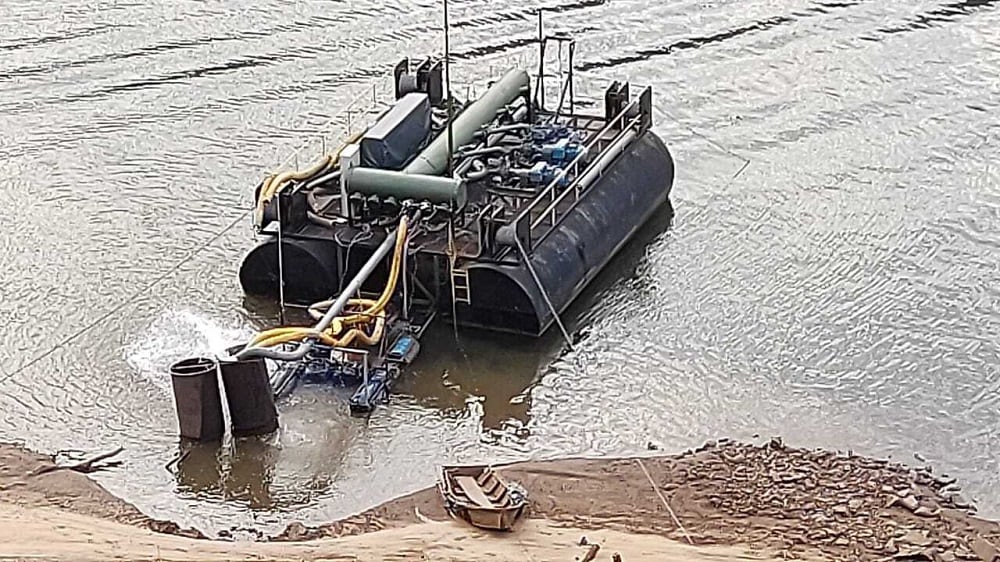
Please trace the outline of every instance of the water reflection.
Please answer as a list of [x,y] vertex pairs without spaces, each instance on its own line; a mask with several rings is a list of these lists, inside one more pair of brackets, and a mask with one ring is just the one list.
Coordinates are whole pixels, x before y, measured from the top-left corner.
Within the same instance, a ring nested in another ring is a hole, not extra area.
[[184,440],[178,446],[178,457],[172,468],[178,494],[209,501],[233,501],[252,510],[268,511],[294,509],[308,504],[330,491],[343,471],[348,453],[367,430],[366,420],[350,416],[347,410],[348,391],[315,385],[303,385],[291,396],[278,403],[281,428],[268,436],[233,438],[229,435],[221,442],[197,443]]
[[412,365],[412,372],[401,379],[396,392],[412,395],[418,404],[448,413],[463,412],[472,401],[480,416],[482,428],[488,432],[510,427],[527,426],[531,404],[528,389],[536,381],[539,370],[558,350],[558,343],[551,336],[535,340],[513,335],[486,334],[478,330],[461,328],[456,338],[455,329],[443,320],[431,325],[423,338],[420,358]]
[[200,443],[186,442],[181,444],[174,474],[177,482],[177,490],[182,494],[194,495],[206,500],[235,501],[242,503],[251,509],[272,510],[276,504],[273,486],[276,466],[280,452],[273,439],[252,437],[232,440],[222,443]]

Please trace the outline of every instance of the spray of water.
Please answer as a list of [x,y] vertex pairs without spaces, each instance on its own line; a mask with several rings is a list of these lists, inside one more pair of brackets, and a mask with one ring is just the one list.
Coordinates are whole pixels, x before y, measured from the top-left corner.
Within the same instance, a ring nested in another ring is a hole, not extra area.
[[173,362],[189,357],[200,356],[214,356],[230,346],[247,340],[255,332],[245,325],[225,325],[217,319],[206,317],[197,312],[186,310],[168,310],[159,315],[141,336],[135,336],[125,349],[126,360],[132,368],[160,386],[169,386],[169,378],[162,376]]

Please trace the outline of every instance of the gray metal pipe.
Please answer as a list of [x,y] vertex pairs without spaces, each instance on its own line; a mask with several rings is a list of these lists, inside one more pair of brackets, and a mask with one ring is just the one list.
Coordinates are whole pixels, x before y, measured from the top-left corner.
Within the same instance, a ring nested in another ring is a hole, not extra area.
[[515,145],[510,146],[487,146],[474,149],[461,153],[461,157],[472,157],[498,153],[511,152],[516,148],[519,148]]
[[[497,133],[492,133],[488,135],[483,148],[487,148],[491,147],[507,136],[505,131]],[[471,180],[476,178],[465,176],[475,159],[470,158],[466,158],[460,166],[456,169],[455,176],[464,176]],[[520,105],[514,112],[513,117],[515,121],[519,121],[527,115],[528,106],[524,105]],[[525,126],[531,126],[527,124],[516,123],[507,127],[515,128]]]
[[402,172],[372,168],[357,167],[350,170],[347,179],[347,188],[349,192],[390,196],[402,199],[428,200],[434,203],[445,203],[454,202],[460,207],[464,206],[467,197],[466,184],[460,179],[429,175],[407,174]]
[[[397,230],[386,235],[386,238],[347,286],[322,318],[317,323],[314,328],[318,333],[327,329],[334,318],[341,313],[348,301],[358,290],[388,253],[394,248]],[[255,357],[262,357],[284,361],[297,361],[303,358],[313,346],[313,339],[308,339],[299,344],[295,350],[287,352],[267,348],[247,347],[235,355],[236,359],[245,359]],[[420,217],[418,212],[413,221]]]
[[582,189],[586,189],[593,180],[597,179],[618,155],[625,151],[625,150],[637,136],[635,130],[628,130],[619,140],[609,147],[591,169],[579,179],[579,183]]
[[303,189],[307,190],[319,185],[339,179],[342,172],[339,169],[310,180],[304,185]]
[[531,127],[532,125],[528,123],[515,123],[513,124],[500,126],[495,128],[485,130],[485,134],[491,135],[495,134],[521,130],[526,129]]
[[[482,126],[492,121],[498,112],[514,100],[531,85],[529,76],[524,70],[512,70],[487,90],[485,94],[458,115],[451,124],[452,132],[451,145],[455,147],[468,143]],[[408,174],[439,175],[446,171],[450,150],[448,129],[439,134],[432,143],[413,160],[403,171]]]

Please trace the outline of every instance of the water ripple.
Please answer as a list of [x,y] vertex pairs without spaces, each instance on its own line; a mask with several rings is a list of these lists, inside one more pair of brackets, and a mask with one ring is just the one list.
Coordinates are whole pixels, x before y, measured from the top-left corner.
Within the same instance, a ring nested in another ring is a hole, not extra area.
[[[166,368],[187,353],[205,353],[278,319],[273,304],[242,297],[235,273],[253,240],[249,224],[239,226],[132,303],[123,299],[168,270],[245,208],[261,174],[401,58],[441,50],[440,4],[429,0],[260,2],[91,3],[0,3],[0,192],[4,197],[0,238],[0,438],[20,438],[46,451],[128,445],[124,470],[99,478],[149,513],[207,529],[328,520],[426,485],[440,462],[641,452],[651,443],[678,450],[708,438],[780,434],[793,443],[909,458],[917,451],[960,479],[987,515],[1000,513],[1000,368],[1000,152],[1000,56],[996,2],[747,1],[739,2],[552,1],[544,3],[547,31],[578,31],[579,90],[595,101],[613,78],[652,84],[657,106],[653,129],[668,141],[677,162],[673,220],[660,215],[607,268],[566,317],[578,344],[563,354],[556,332],[533,342],[432,328],[414,372],[403,380],[392,404],[365,421],[349,417],[341,390],[305,387],[281,404],[283,430],[271,440],[244,440],[192,451],[173,473],[162,468],[181,451]],[[452,6],[452,48],[461,72],[484,75],[500,54],[535,48],[535,12],[495,0],[474,0]],[[15,370],[109,309],[119,311],[30,370]]]

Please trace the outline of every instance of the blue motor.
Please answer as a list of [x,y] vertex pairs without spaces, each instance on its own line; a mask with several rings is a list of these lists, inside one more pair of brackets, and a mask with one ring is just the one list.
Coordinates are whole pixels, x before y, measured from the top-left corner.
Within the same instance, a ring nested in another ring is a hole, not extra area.
[[543,144],[536,148],[537,152],[546,160],[552,163],[560,164],[566,162],[566,148],[569,144],[568,139],[560,139],[553,143]]
[[587,149],[583,144],[579,142],[569,142],[566,146],[565,150],[566,158],[566,162],[571,162],[575,159],[582,154],[587,154]]
[[[534,164],[527,172],[525,176],[530,183],[536,186],[542,186],[547,185],[552,182],[561,171],[560,167],[549,164],[543,161]],[[559,185],[563,186],[568,183],[568,179],[565,175],[559,180]]]
[[419,351],[419,343],[412,335],[404,334],[396,341],[390,349],[387,355],[387,360],[395,362],[409,364]]

